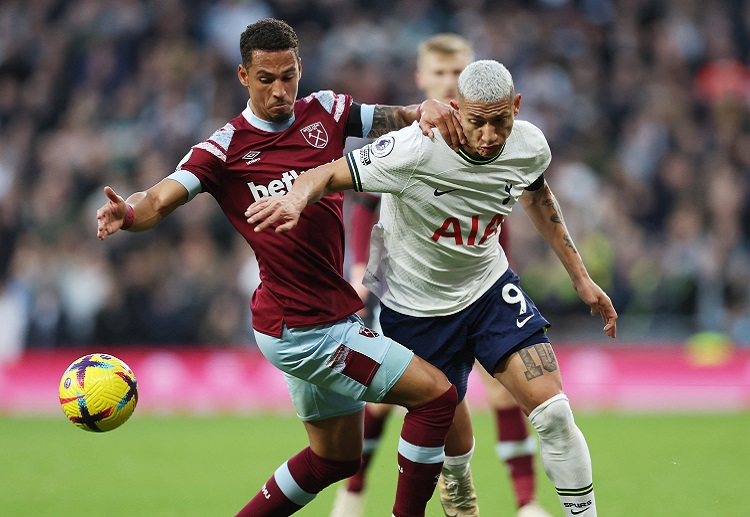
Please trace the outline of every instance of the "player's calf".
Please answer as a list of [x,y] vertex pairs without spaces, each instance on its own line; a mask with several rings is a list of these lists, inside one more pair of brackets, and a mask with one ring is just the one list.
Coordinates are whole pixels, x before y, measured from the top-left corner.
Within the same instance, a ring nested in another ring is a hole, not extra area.
[[449,389],[432,401],[408,408],[404,421],[398,447],[398,456],[399,474],[395,504],[393,510],[393,517],[420,517],[424,515],[427,503],[432,496],[444,461],[444,444],[453,419],[457,402],[457,392],[455,386],[451,385]]
[[337,461],[325,459],[315,454],[308,446],[279,467],[274,474],[250,502],[235,517],[257,517],[268,516],[279,517],[293,514],[314,499],[319,492],[331,484],[346,478],[356,473],[360,465],[360,459],[349,461]]
[[596,517],[597,513],[593,487],[591,462],[588,448],[582,433],[575,423],[568,399],[564,394],[559,394],[542,403],[530,413],[529,419],[538,433],[540,445],[540,453],[545,472],[555,487],[566,517],[574,517],[585,513],[584,517]]

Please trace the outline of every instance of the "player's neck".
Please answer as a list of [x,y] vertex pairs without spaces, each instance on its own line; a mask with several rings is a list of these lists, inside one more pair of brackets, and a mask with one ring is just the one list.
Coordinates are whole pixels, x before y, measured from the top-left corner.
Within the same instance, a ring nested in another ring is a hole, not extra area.
[[273,122],[267,121],[257,116],[253,111],[249,101],[247,107],[243,111],[243,115],[248,122],[253,126],[261,130],[269,132],[282,132],[289,128],[295,120],[295,115],[293,114],[287,121],[281,122]]
[[499,152],[495,155],[491,156],[482,155],[471,149],[466,146],[461,145],[459,148],[459,153],[463,158],[472,163],[477,164],[482,164],[489,163],[497,159],[503,152],[505,147],[505,142],[500,148]]

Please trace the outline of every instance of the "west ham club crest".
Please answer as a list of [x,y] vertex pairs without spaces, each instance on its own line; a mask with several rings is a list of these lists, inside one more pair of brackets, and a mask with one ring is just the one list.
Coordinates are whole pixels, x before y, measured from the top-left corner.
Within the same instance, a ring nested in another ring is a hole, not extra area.
[[316,122],[305,127],[300,130],[306,141],[312,146],[316,148],[325,148],[328,142],[328,135],[325,128],[321,122]]

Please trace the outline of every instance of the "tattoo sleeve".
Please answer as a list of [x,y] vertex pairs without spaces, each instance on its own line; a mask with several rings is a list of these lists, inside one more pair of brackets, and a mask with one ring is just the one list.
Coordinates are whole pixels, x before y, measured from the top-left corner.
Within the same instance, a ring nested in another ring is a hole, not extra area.
[[[552,211],[550,219],[553,223],[562,225],[565,228],[565,224],[562,215],[561,209],[555,197],[551,191],[547,190],[548,197],[543,200],[541,204]],[[563,237],[567,247],[568,247],[577,254],[578,254],[577,250],[574,245],[567,231]]]
[[374,111],[372,128],[367,137],[374,138],[385,134],[391,131],[403,128],[406,124],[402,117],[398,113],[398,107],[392,106],[388,106],[376,105]]

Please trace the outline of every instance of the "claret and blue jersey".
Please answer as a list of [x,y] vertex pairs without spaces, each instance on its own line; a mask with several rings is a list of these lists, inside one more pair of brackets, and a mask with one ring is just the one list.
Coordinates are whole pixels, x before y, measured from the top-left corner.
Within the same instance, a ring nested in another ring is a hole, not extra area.
[[243,215],[248,206],[263,196],[286,194],[301,172],[342,157],[346,136],[362,136],[363,126],[358,105],[353,104],[351,96],[322,91],[295,102],[294,117],[285,124],[273,124],[256,118],[249,107],[206,140],[193,147],[170,177],[182,183],[190,193],[190,198],[200,192],[207,192],[214,196],[229,220],[256,252],[262,282],[252,298],[253,327],[260,332],[279,337],[284,324],[290,327],[301,327],[334,322],[358,311],[362,306],[361,300],[342,275],[344,258],[343,193],[332,194],[305,209],[294,232],[280,234],[270,231],[256,233]]

